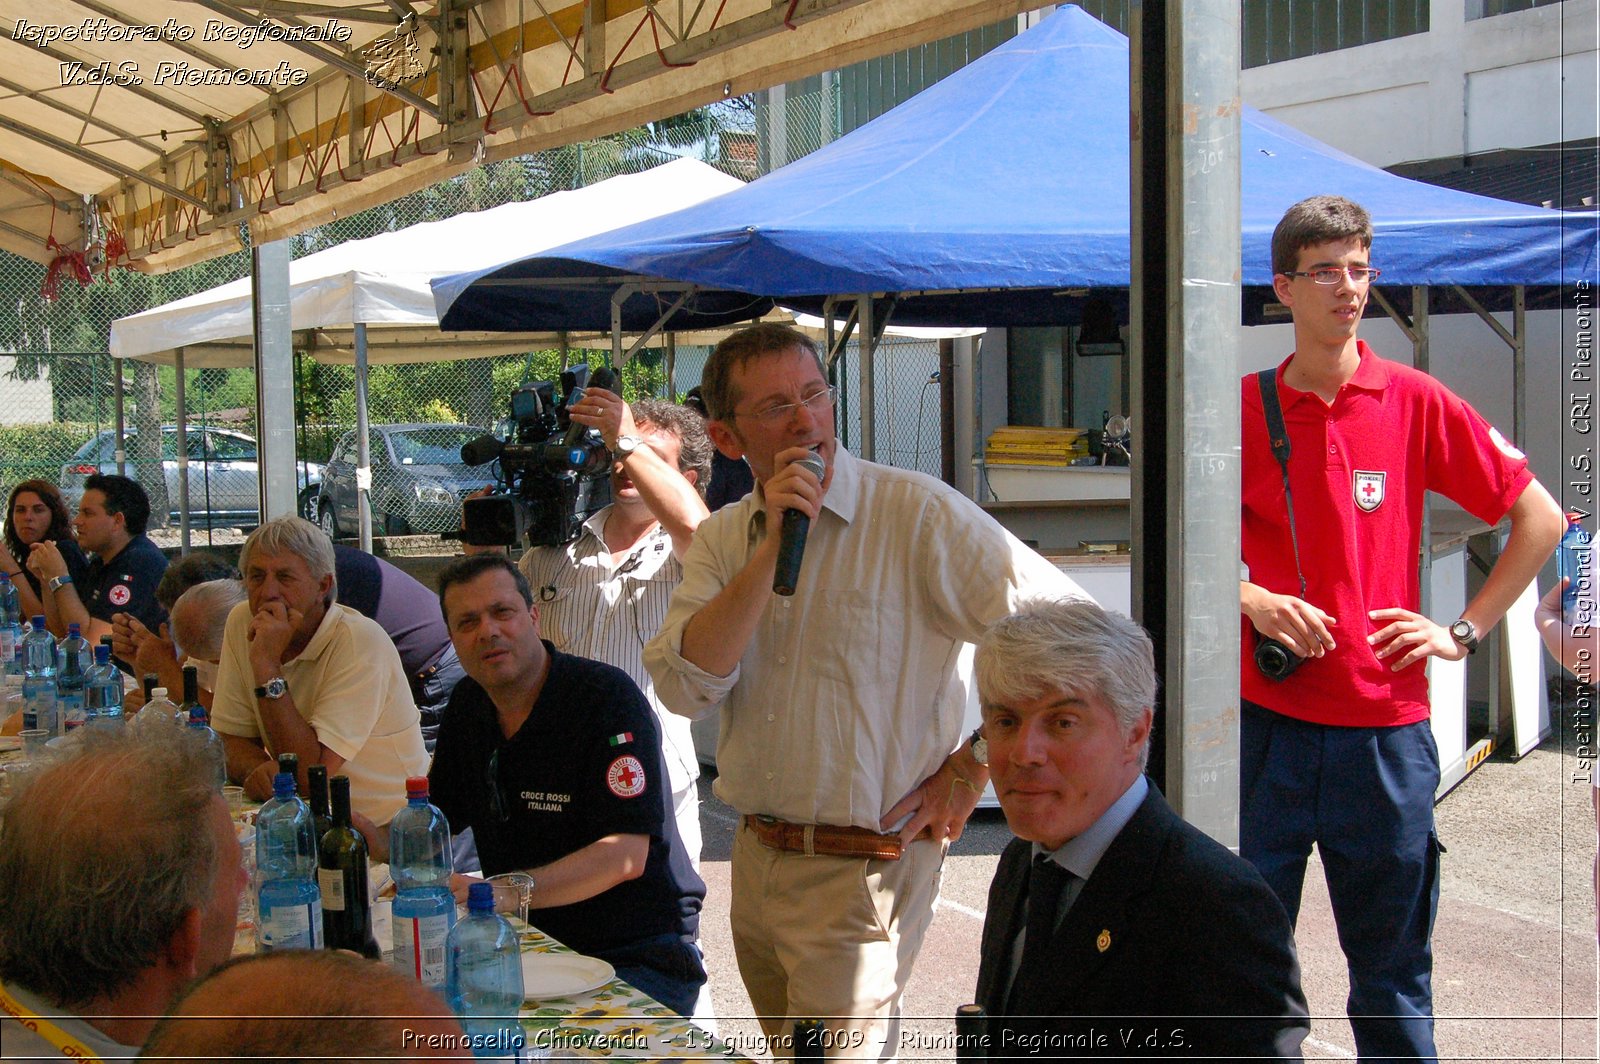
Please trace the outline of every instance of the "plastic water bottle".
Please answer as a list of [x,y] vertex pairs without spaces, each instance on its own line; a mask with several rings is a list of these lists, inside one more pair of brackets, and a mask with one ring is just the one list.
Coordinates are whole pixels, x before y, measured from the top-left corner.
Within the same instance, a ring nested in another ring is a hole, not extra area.
[[47,629],[43,615],[36,615],[32,622],[32,630],[23,641],[24,681],[23,730],[39,728],[47,730],[53,737],[62,733],[58,714],[55,672],[56,660],[55,641]]
[[123,689],[122,674],[110,660],[112,648],[104,642],[95,647],[95,664],[88,674],[85,686],[85,704],[89,728],[120,731],[125,723],[123,707]]
[[263,952],[287,949],[317,949],[322,944],[322,919],[320,891],[317,882],[317,849],[308,808],[295,794],[295,778],[281,772],[274,777],[274,797],[259,809],[256,825],[257,896],[258,900],[258,951]]
[[207,759],[211,763],[215,786],[220,794],[227,781],[226,754],[223,742],[218,734],[210,727],[208,712],[202,704],[196,701],[189,708],[187,726],[190,732],[198,737],[205,747]]
[[[1593,582],[1593,548],[1591,536],[1580,524],[1581,515],[1570,511],[1567,515],[1568,526],[1559,542],[1557,550],[1558,576],[1570,581],[1563,593],[1562,602],[1564,617],[1568,624],[1594,621],[1595,588]],[[1586,609],[1579,609],[1580,598]]]
[[66,731],[81,727],[86,721],[85,689],[87,669],[91,660],[90,644],[82,635],[78,623],[70,623],[67,636],[58,647],[58,665],[56,679],[58,713],[62,723],[62,730]]
[[187,724],[187,719],[180,719],[177,706],[169,699],[167,688],[158,686],[152,689],[150,698],[135,716],[133,726],[142,733],[152,729],[180,729]]
[[448,1000],[469,1035],[474,1036],[473,1054],[482,1057],[517,1057],[525,1039],[517,1017],[524,999],[519,937],[508,922],[494,910],[493,884],[479,882],[469,887],[468,914],[448,935]]
[[427,777],[407,778],[407,805],[392,819],[389,830],[390,868],[397,890],[392,912],[393,949],[392,963],[430,988],[443,989],[447,982],[446,950],[449,934],[455,924],[455,903],[449,886],[453,868],[449,823],[443,812],[430,803]]
[[15,668],[17,644],[21,637],[20,622],[20,607],[18,593],[8,573],[0,572],[0,674],[10,675]]

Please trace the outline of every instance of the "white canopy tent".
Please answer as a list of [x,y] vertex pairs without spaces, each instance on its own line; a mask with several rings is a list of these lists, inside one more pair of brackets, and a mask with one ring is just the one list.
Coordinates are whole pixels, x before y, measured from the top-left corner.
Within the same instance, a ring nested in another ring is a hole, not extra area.
[[[357,370],[357,433],[361,448],[359,465],[367,470],[365,376],[368,360],[397,363],[441,361],[519,352],[566,337],[557,334],[441,333],[429,281],[444,274],[487,268],[516,257],[686,207],[741,186],[741,181],[695,160],[678,159],[642,173],[617,177],[586,187],[348,242],[291,262],[289,308],[295,347],[324,362],[354,364]],[[253,366],[251,279],[247,277],[113,322],[108,346],[113,357],[156,361],[184,368]],[[362,507],[362,548],[370,550],[370,517]],[[187,499],[180,499],[182,540],[188,546]],[[185,419],[180,390],[180,434]],[[187,476],[179,476],[180,491],[186,487]]]

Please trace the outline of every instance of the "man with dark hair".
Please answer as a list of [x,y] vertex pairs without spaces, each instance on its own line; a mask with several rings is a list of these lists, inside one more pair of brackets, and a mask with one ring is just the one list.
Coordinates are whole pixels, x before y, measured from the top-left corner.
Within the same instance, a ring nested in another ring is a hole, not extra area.
[[467,677],[458,684],[445,715],[429,777],[431,796],[457,830],[472,827],[485,874],[526,871],[533,884],[519,896],[501,899],[511,909],[525,900],[533,923],[570,947],[613,963],[619,976],[684,1016],[690,1014],[706,975],[695,938],[705,889],[682,848],[666,805],[666,776],[655,716],[630,678],[613,666],[565,654],[539,637],[540,611],[522,574],[502,555],[476,555],[454,561],[439,577],[441,608]]
[[227,959],[233,946],[239,898],[246,881],[236,829],[216,785],[203,743],[189,735],[87,732],[81,753],[47,762],[21,777],[0,821],[0,1044],[7,1058],[127,1059],[183,988]]
[[1061,1056],[1074,1045],[1092,1046],[1095,1028],[1116,1027],[1118,1044],[1108,1055],[1297,1061],[1309,1026],[1289,920],[1279,902],[1253,867],[1177,816],[1144,774],[1157,683],[1151,641],[1139,625],[1088,601],[1031,603],[991,626],[977,648],[976,667],[990,776],[1015,839],[1005,848],[990,889],[975,999],[989,1012],[990,1057]]
[[132,478],[111,474],[97,474],[87,478],[74,523],[80,547],[94,555],[85,578],[85,588],[79,590],[70,575],[66,561],[52,542],[36,545],[28,561],[29,569],[40,578],[47,624],[54,630],[78,622],[81,634],[93,644],[112,631],[113,614],[128,611],[153,632],[167,617],[154,592],[168,564],[165,555],[144,535],[151,508],[143,488]]
[[155,1027],[139,1055],[146,1059],[233,1061],[251,1059],[350,1061],[378,1058],[456,1059],[473,1057],[466,1034],[444,1001],[435,993],[390,966],[343,952],[296,950],[235,958],[190,988]]
[[[576,540],[561,547],[533,547],[522,554],[518,566],[539,599],[541,635],[563,652],[613,665],[625,671],[646,697],[657,717],[669,776],[670,806],[683,846],[698,870],[701,846],[697,783],[699,768],[689,721],[664,709],[642,660],[643,644],[661,628],[674,589],[682,579],[681,559],[697,526],[709,514],[701,494],[709,474],[712,449],[702,418],[686,407],[647,397],[629,404],[609,390],[589,388],[571,410],[573,421],[596,429],[612,453],[611,503],[586,520]],[[468,555],[493,549],[464,547]]]
[[[970,678],[970,648],[988,624],[1031,596],[1083,597],[1076,585],[953,489],[927,476],[854,459],[835,439],[834,395],[811,340],[791,327],[759,325],[732,334],[713,351],[702,380],[711,436],[722,453],[747,460],[758,483],[751,495],[709,517],[697,530],[664,625],[643,655],[664,703],[693,719],[721,707],[716,794],[745,817],[734,842],[731,923],[740,971],[768,1037],[784,1037],[792,1019],[826,1017],[836,1037],[866,1056],[895,1057],[901,996],[933,911],[945,848],[961,831],[988,777],[962,732]],[[783,517],[791,509],[810,518],[809,538],[793,596],[774,593]],[[808,465],[816,458],[825,466],[820,477]]]
[[[1290,207],[1273,236],[1274,291],[1292,315],[1295,348],[1278,369],[1242,381],[1242,510],[1241,855],[1255,864],[1295,919],[1310,848],[1319,850],[1350,978],[1349,1013],[1362,1059],[1434,1059],[1431,932],[1439,891],[1439,853],[1432,810],[1441,772],[1429,721],[1428,658],[1460,662],[1498,622],[1551,553],[1565,525],[1559,508],[1530,472],[1525,456],[1465,402],[1428,374],[1379,358],[1356,334],[1374,279],[1371,221],[1364,208],[1339,196],[1317,196]],[[1490,527],[1509,517],[1510,535],[1493,568],[1454,623],[1422,616],[1418,560],[1428,491],[1448,497]],[[1267,674],[1253,656],[1261,640],[1273,640],[1303,665]],[[1265,397],[1276,398],[1290,452],[1284,469],[1273,449]]]

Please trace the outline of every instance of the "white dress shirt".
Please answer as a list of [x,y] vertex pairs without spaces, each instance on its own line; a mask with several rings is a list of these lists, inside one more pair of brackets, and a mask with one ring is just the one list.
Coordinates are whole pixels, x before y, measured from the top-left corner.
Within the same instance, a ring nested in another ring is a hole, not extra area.
[[721,706],[716,794],[741,813],[772,815],[788,821],[879,829],[881,816],[932,773],[960,743],[971,678],[972,646],[987,625],[1031,598],[1087,598],[1077,585],[954,489],[925,475],[860,461],[839,448],[822,512],[811,525],[797,590],[791,597],[772,596],[752,640],[731,675],[717,677],[681,657],[683,631],[690,619],[743,569],[765,534],[765,497],[759,485],[746,499],[721,509],[698,527],[663,629],[645,648],[644,658],[666,707],[692,719]]

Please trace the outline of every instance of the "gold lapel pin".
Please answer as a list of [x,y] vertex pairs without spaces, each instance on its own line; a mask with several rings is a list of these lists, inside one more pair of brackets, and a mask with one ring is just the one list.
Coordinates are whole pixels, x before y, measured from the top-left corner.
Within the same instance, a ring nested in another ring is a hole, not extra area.
[[1111,935],[1109,929],[1103,929],[1099,934],[1096,941],[1097,950],[1101,953],[1107,952],[1111,945]]

